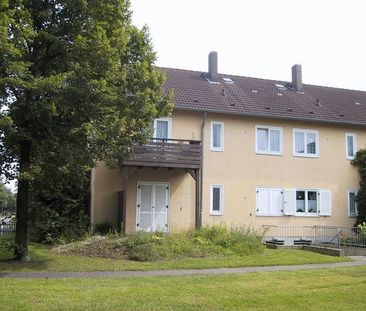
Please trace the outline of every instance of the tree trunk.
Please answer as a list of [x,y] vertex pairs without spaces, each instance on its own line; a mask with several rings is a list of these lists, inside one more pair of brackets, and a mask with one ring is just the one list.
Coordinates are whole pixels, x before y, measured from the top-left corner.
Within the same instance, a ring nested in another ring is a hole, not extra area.
[[18,178],[17,208],[16,209],[16,232],[15,239],[14,254],[17,260],[24,261],[30,261],[28,253],[28,217],[29,195],[29,180],[28,176],[22,176],[22,174],[29,172],[30,168],[30,163],[31,141],[21,141],[19,145],[20,149],[20,157],[19,162],[20,178]]

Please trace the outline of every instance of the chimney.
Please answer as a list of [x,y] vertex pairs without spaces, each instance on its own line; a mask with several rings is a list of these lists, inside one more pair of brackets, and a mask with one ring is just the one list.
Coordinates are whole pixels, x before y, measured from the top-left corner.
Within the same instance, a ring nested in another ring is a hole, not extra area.
[[217,52],[213,51],[212,50],[209,54],[208,61],[208,77],[210,81],[214,82],[218,82],[218,59]]
[[303,88],[302,87],[302,69],[300,64],[294,64],[296,65],[292,66],[292,85],[295,89],[297,91],[302,92]]

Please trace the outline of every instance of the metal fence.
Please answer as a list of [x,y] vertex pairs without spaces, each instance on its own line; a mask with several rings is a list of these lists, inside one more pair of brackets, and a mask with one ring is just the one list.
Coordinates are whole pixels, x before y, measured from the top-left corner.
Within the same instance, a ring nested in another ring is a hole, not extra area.
[[1,224],[0,222],[0,235],[9,234],[10,234],[14,233],[16,229],[16,225],[14,224]]
[[361,229],[353,227],[322,226],[276,226],[268,225],[263,227],[265,232],[264,237],[264,242],[268,244],[286,245],[287,246],[310,244],[331,246],[336,247],[347,246],[366,247],[366,234]]

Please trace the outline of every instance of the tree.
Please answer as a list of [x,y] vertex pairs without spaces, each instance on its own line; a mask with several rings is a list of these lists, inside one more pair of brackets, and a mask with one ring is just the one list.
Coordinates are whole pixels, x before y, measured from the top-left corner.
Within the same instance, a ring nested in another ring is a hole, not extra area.
[[42,1],[38,0],[0,0],[0,138],[0,170],[9,178],[18,178],[18,185],[15,248],[16,259],[29,261],[28,252],[27,227],[30,184],[40,177],[46,178],[42,172],[49,171],[48,178],[52,178],[52,171],[64,171],[80,173],[80,167],[91,167],[95,161],[104,160],[111,165],[115,164],[117,156],[125,155],[133,141],[142,141],[150,135],[149,126],[154,118],[168,113],[171,109],[171,95],[162,93],[163,74],[153,66],[155,57],[146,27],[140,30],[132,25],[128,1],[118,0],[107,1],[89,0]]
[[352,162],[353,165],[357,167],[359,174],[360,178],[360,182],[359,183],[360,187],[357,193],[356,198],[358,213],[356,225],[361,224],[366,221],[366,149],[362,149],[357,152],[357,153],[353,161]]

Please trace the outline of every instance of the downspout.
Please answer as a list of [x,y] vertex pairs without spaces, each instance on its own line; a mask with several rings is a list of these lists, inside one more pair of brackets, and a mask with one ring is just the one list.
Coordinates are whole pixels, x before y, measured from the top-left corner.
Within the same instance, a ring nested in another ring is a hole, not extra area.
[[201,156],[200,165],[199,184],[199,227],[203,226],[202,225],[203,213],[202,199],[203,191],[203,178],[204,152],[204,132],[205,124],[207,116],[207,112],[204,112],[202,116],[201,131]]

